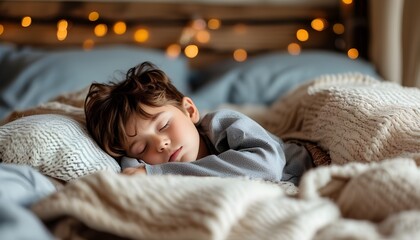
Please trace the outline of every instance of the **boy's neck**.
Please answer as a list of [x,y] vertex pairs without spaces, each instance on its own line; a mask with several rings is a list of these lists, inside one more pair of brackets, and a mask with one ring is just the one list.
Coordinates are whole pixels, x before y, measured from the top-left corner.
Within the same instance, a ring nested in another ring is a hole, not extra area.
[[200,133],[200,141],[199,150],[198,154],[197,159],[200,159],[206,156],[210,155],[210,152],[206,143],[203,136]]

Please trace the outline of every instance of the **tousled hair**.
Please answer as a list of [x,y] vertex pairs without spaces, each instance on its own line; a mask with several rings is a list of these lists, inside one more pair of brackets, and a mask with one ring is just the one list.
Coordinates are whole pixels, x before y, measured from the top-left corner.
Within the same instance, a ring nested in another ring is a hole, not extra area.
[[124,81],[116,82],[111,82],[107,84],[101,83],[93,83],[90,88],[86,98],[84,107],[86,120],[87,129],[91,135],[100,146],[104,150],[113,157],[120,157],[125,155],[126,153],[122,146],[126,138],[125,125],[132,114],[138,114],[145,119],[152,118],[150,114],[143,110],[141,106],[145,105],[153,107],[158,107],[169,104],[183,110],[182,105],[182,100],[184,96],[171,82],[167,75],[150,62],[144,62],[128,70]]

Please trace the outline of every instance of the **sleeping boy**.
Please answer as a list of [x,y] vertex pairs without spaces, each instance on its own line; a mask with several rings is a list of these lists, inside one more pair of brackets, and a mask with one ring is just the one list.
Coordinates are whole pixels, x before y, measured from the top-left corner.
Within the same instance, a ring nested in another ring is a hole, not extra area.
[[130,167],[123,169],[123,174],[168,174],[227,177],[244,176],[255,179],[261,179],[274,182],[289,181],[297,185],[303,173],[314,166],[310,155],[303,146],[293,143],[285,143],[280,139],[270,133],[257,123],[245,115],[231,110],[220,110],[209,113],[201,117],[198,109],[192,99],[179,92],[165,73],[149,62],[145,62],[128,70],[125,80],[115,83],[111,82],[107,84],[93,83],[90,87],[85,103],[85,112],[88,131],[101,147],[109,154],[117,159],[128,157],[138,159],[144,163],[136,167]]

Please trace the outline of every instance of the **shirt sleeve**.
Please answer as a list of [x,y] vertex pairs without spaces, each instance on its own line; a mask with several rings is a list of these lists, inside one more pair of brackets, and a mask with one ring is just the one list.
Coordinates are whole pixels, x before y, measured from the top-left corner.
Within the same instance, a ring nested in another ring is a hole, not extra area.
[[200,123],[201,129],[213,147],[214,154],[205,157],[192,162],[184,163],[167,163],[156,165],[146,165],[147,174],[173,174],[203,176],[215,176],[224,177],[243,176],[274,181],[280,181],[282,177],[282,172],[286,162],[282,141],[269,133],[260,125],[248,117],[240,113],[228,110],[224,110],[213,113],[207,114]]

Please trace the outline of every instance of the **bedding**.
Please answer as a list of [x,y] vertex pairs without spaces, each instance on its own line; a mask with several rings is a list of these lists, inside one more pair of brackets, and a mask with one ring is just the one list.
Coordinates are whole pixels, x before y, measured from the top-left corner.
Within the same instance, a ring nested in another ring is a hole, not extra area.
[[22,165],[1,163],[0,166],[0,195],[0,235],[2,239],[54,239],[53,236],[36,216],[29,208],[34,203],[54,192],[58,189],[43,175],[30,166]]
[[5,163],[11,163],[32,166],[39,170],[41,173],[59,180],[68,181],[74,180],[82,176],[88,175],[100,170],[109,170],[115,172],[120,172],[121,168],[114,159],[103,151],[89,135],[85,126],[71,117],[57,114],[39,114],[18,119],[2,126],[0,132],[0,159]]
[[105,172],[96,173],[69,184],[61,191],[33,205],[32,210],[50,226],[50,230],[59,238],[77,237],[83,239],[89,239],[93,236],[100,236],[105,239],[307,239],[417,239],[419,235],[420,213],[419,209],[420,191],[418,184],[420,173],[414,161],[406,158],[396,158],[378,163],[363,164],[355,162],[347,165],[322,167],[309,172],[304,176],[298,195],[288,192],[289,186],[239,178],[225,178],[178,176],[149,176],[141,175],[127,176]]
[[[54,236],[64,238],[71,236],[85,238],[100,237],[114,239],[120,238],[151,239],[258,239],[262,238],[289,239],[396,239],[407,238],[414,239],[419,237],[420,215],[420,189],[417,183],[420,177],[418,152],[420,152],[418,141],[415,136],[419,136],[420,129],[415,120],[418,119],[420,94],[419,89],[400,86],[394,83],[379,81],[371,76],[359,73],[323,75],[305,83],[281,97],[267,109],[262,124],[282,138],[312,142],[330,156],[331,165],[320,166],[307,172],[303,177],[299,186],[286,182],[275,183],[243,178],[227,178],[195,177],[170,175],[162,176],[125,176],[112,171],[100,171],[80,177],[68,183],[59,191],[35,203],[31,209],[43,222]],[[39,108],[42,114],[52,110],[57,114],[65,103],[58,108]],[[30,114],[37,114],[36,107]]]
[[329,153],[332,164],[343,164],[354,161],[367,163],[400,156],[408,157],[419,160],[420,146],[420,126],[418,122],[420,115],[420,88],[404,87],[395,83],[378,81],[370,76],[357,73],[347,73],[349,74],[325,75],[320,77],[307,84],[301,86],[280,99],[272,105],[267,113],[271,117],[263,119],[261,124],[266,128],[283,139],[301,139],[317,143],[323,149]]
[[[211,1],[164,1],[157,3],[139,0],[123,3],[82,1],[68,2],[6,1],[0,4],[2,11],[0,28],[0,170],[7,166],[15,166],[14,177],[1,173],[11,183],[1,180],[0,191],[23,195],[25,201],[11,201],[0,192],[0,238],[65,239],[344,239],[420,239],[419,136],[419,90],[389,83],[393,81],[408,85],[416,80],[412,73],[418,70],[418,61],[408,62],[418,56],[418,44],[398,44],[385,37],[374,36],[378,30],[400,40],[395,28],[385,28],[375,15],[385,19],[398,15],[409,21],[413,2],[406,0],[393,10],[387,2],[354,0],[349,4],[335,0],[293,3],[281,0],[262,2],[252,0],[215,3]],[[232,108],[245,113],[285,140],[304,144],[314,157],[316,167],[305,174],[297,187],[289,182],[267,182],[255,179],[178,176],[127,176],[119,174],[120,166],[97,146],[86,132],[83,105],[89,84],[96,81],[118,80],[128,68],[148,59],[166,71],[178,88],[192,98],[202,113],[219,108]],[[183,49],[188,44],[197,44],[200,53],[194,58],[168,58],[164,49],[175,42]],[[209,24],[203,30],[210,34],[210,42],[203,43],[189,30],[204,20],[220,20],[219,28],[211,29]],[[69,21],[69,34],[65,40],[57,42],[57,20],[64,17]],[[133,41],[134,31],[146,25],[151,40],[141,43]],[[109,30],[106,36],[92,38],[92,27],[101,22],[105,23]],[[110,26],[120,20],[127,24],[126,34],[116,36]],[[407,27],[403,33],[404,43],[417,43],[418,34]],[[229,60],[237,49],[249,54],[244,62]],[[325,27],[321,32],[310,26],[313,19],[321,17]],[[99,22],[91,22],[86,17],[96,7],[100,13]],[[399,63],[388,66],[392,73],[401,67],[404,72],[391,78],[384,67],[388,62]],[[345,52],[353,47],[359,51],[359,59],[349,59]],[[301,41],[296,33],[298,29],[306,29],[309,34],[308,41]],[[21,28],[22,16],[32,16],[32,26]],[[82,50],[81,46],[86,39],[93,40],[94,49]],[[286,49],[297,42],[299,55],[291,55]],[[403,62],[390,53],[396,49],[403,50]],[[13,187],[24,183],[27,196]],[[335,23],[345,28],[343,33],[334,32]]]

